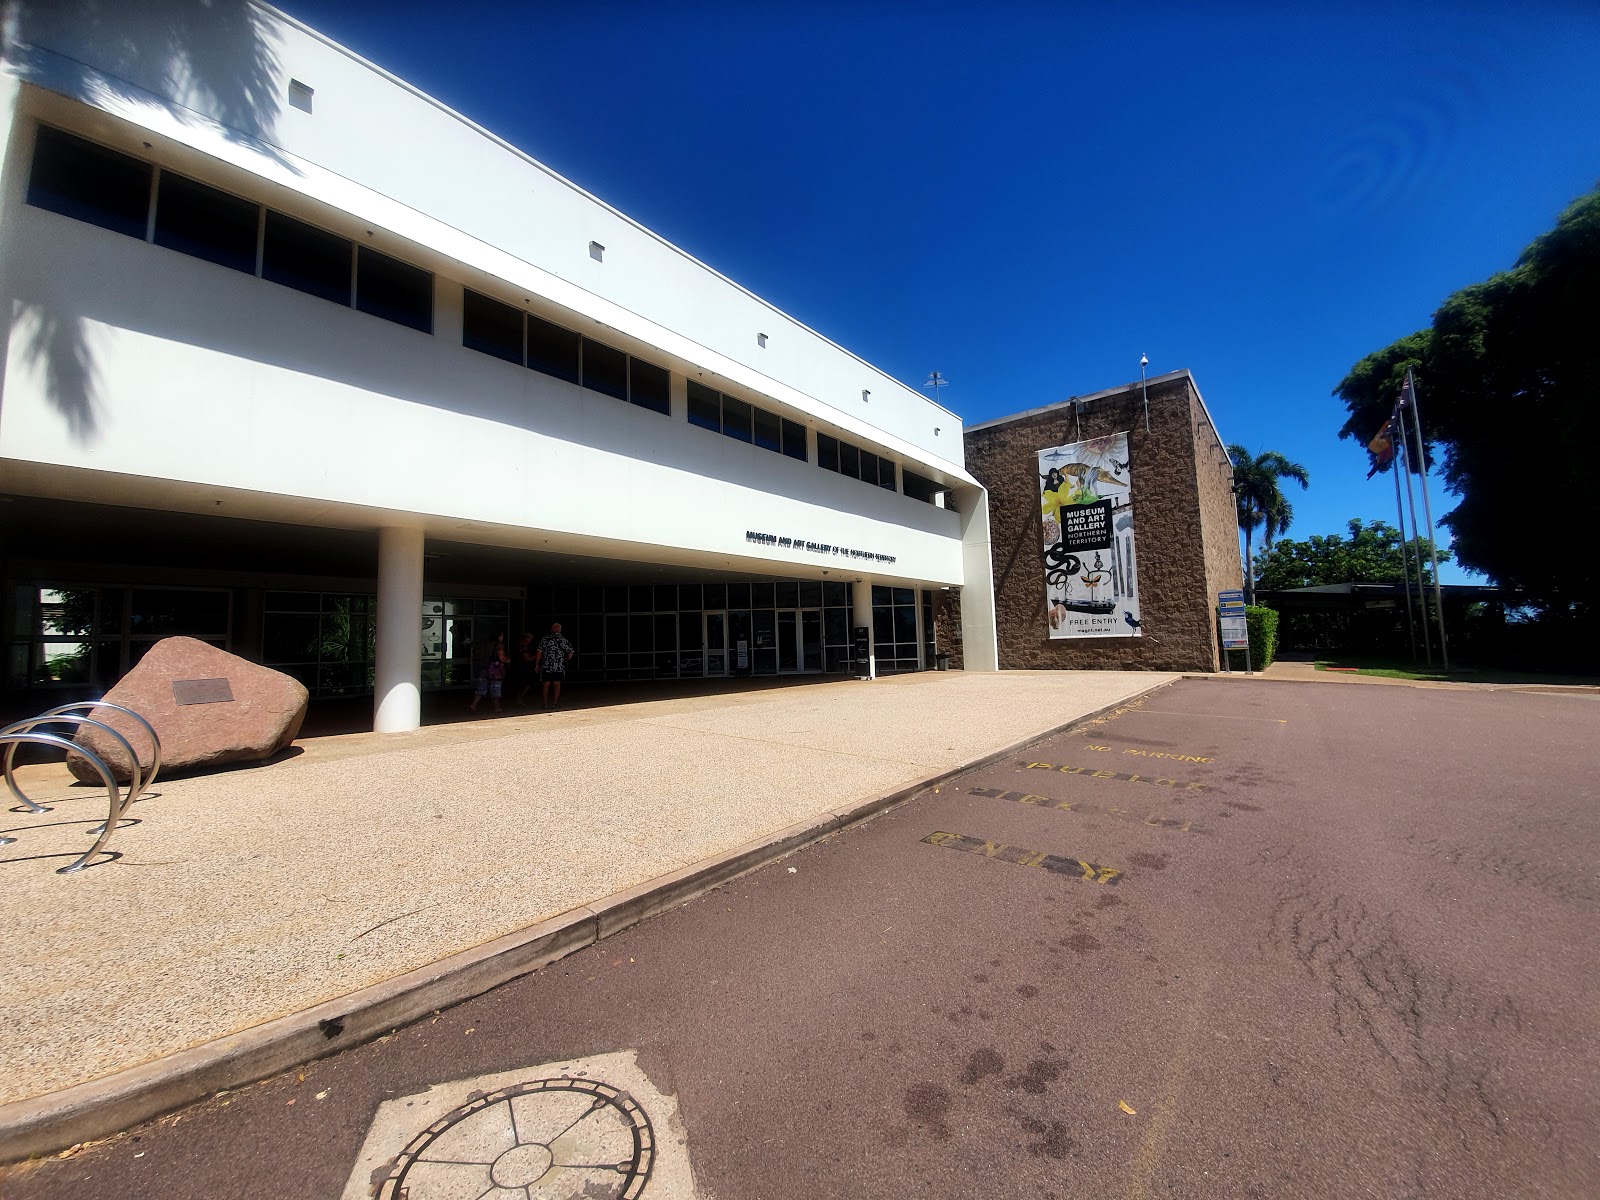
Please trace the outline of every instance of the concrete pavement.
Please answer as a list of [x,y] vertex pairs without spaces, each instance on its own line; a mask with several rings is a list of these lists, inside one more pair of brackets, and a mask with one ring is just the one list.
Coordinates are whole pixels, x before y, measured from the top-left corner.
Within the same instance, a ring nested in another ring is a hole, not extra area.
[[937,779],[1173,681],[1147,672],[932,673],[648,702],[623,707],[522,715],[388,736],[364,734],[306,740],[297,755],[260,768],[159,782],[108,845],[121,856],[66,878],[52,871],[78,853],[101,800],[53,766],[22,769],[23,787],[55,811],[37,816],[5,814],[18,843],[0,850],[8,901],[0,922],[7,957],[0,998],[9,1018],[0,1028],[0,1148],[11,1159],[109,1133],[157,1112],[358,1042],[512,978],[889,805]]

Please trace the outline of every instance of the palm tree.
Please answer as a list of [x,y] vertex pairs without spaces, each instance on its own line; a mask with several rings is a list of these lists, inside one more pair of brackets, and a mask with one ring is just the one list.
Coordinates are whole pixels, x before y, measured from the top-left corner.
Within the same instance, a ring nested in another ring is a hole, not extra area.
[[1255,599],[1253,569],[1252,538],[1254,529],[1264,526],[1264,546],[1269,549],[1273,538],[1286,530],[1292,518],[1292,507],[1279,486],[1280,479],[1292,479],[1304,488],[1308,486],[1308,475],[1304,467],[1271,450],[1253,456],[1239,444],[1230,444],[1227,451],[1234,467],[1234,484],[1239,526],[1244,530],[1246,543],[1246,579],[1249,601],[1253,606]]

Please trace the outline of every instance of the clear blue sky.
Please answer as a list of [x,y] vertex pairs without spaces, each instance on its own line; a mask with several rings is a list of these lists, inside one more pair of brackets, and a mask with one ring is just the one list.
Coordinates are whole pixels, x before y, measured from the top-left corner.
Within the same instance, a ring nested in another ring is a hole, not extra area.
[[[684,249],[914,388],[935,368],[952,380],[941,399],[969,424],[1137,379],[1141,351],[1152,374],[1191,369],[1226,441],[1281,452],[1309,469],[1310,491],[1291,487],[1294,538],[1341,531],[1350,516],[1395,520],[1391,480],[1368,481],[1361,447],[1335,438],[1345,412],[1329,392],[1357,359],[1422,326],[1449,292],[1511,266],[1523,247],[1600,180],[1600,13],[1597,2],[1137,5],[986,3],[652,3],[282,0],[284,9],[475,120]],[[1435,481],[1435,516],[1453,506]]]

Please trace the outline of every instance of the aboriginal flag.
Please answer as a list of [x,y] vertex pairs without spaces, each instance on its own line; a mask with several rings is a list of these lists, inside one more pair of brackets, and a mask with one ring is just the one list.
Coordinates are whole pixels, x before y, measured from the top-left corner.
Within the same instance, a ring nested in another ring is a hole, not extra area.
[[1395,420],[1391,417],[1384,425],[1373,439],[1369,442],[1367,447],[1372,458],[1372,466],[1366,478],[1371,479],[1377,472],[1390,464],[1395,457],[1396,449],[1394,432]]

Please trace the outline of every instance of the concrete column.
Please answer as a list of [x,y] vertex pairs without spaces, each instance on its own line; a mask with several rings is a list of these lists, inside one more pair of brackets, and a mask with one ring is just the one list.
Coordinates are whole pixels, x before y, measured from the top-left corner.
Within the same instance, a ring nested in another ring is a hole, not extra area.
[[[852,585],[852,601],[851,616],[853,645],[855,627],[866,626],[870,631],[873,627],[872,600],[872,579],[866,578],[855,580]],[[869,651],[869,678],[876,678],[875,641],[873,634],[869,633],[868,643]]]
[[417,528],[384,528],[379,531],[374,731],[393,734],[420,728],[421,637],[424,564],[424,532]]
[[959,509],[961,525],[964,576],[961,601],[964,671],[998,671],[998,642],[987,491],[977,490],[960,495]]

